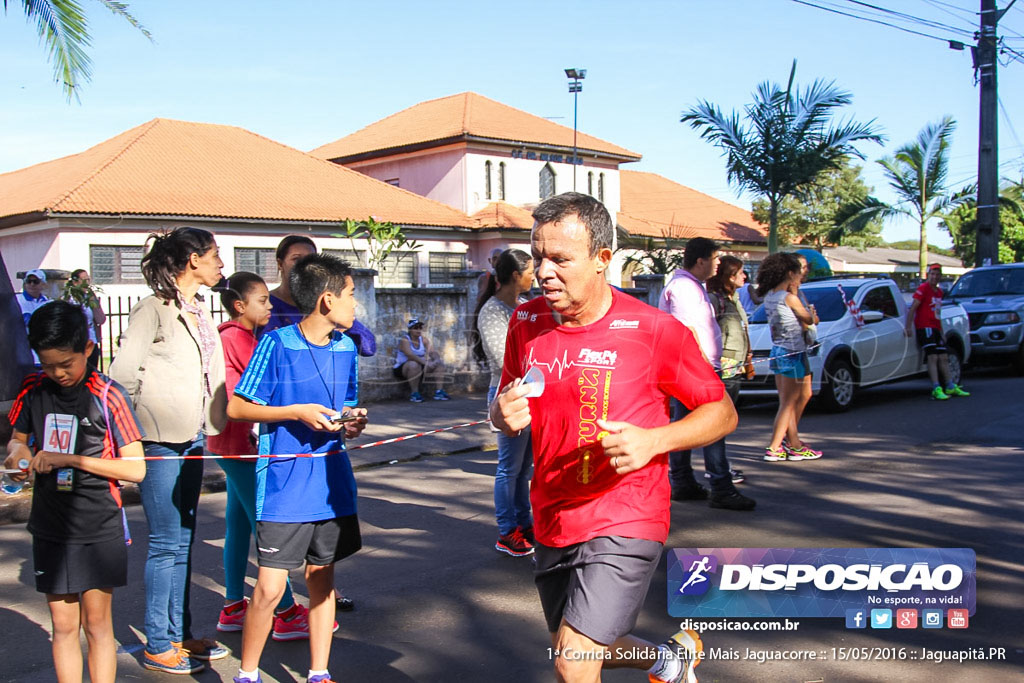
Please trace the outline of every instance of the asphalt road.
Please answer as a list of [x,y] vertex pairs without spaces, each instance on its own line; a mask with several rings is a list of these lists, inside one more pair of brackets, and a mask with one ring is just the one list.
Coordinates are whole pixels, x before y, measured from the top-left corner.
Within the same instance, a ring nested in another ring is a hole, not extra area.
[[[995,370],[970,373],[966,383],[973,397],[941,403],[926,400],[927,382],[918,380],[867,391],[853,411],[839,416],[810,412],[803,421],[808,441],[827,453],[819,462],[769,463],[759,460],[775,408],[768,402],[742,408],[740,427],[730,442],[731,458],[749,477],[740,488],[759,502],[753,514],[712,509],[702,502],[675,503],[669,547],[972,547],[978,555],[977,611],[966,631],[847,630],[841,619],[803,619],[795,632],[716,632],[705,635],[706,646],[741,651],[826,651],[829,656],[810,662],[707,659],[696,670],[701,681],[1016,681],[1024,679],[1024,570],[1021,401],[1024,381]],[[480,450],[366,469],[357,473],[365,549],[338,566],[338,583],[358,604],[355,612],[339,615],[341,627],[334,640],[331,668],[336,680],[361,682],[552,681],[548,638],[532,581],[530,559],[509,558],[494,551],[493,486],[494,452]],[[53,681],[45,603],[31,586],[30,539],[22,525],[0,526],[0,630],[5,644],[0,681]],[[115,595],[115,633],[121,645],[118,680],[171,681],[171,677],[141,669],[145,524],[141,508],[132,507],[128,515],[136,543],[130,551],[130,585]],[[195,551],[193,614],[200,633],[212,636],[221,600],[221,539],[224,494],[209,494],[201,500],[199,539]],[[1005,647],[1007,660],[934,663],[922,660],[843,661],[831,648],[906,648],[913,652]],[[269,644],[261,669],[266,682],[304,680],[309,650],[303,642]],[[664,640],[679,624],[665,612],[665,567],[655,577],[636,633],[653,641]],[[238,633],[221,638],[234,654],[193,678],[202,681],[230,681],[237,668]],[[460,399],[445,405],[455,423],[479,408],[479,400]],[[605,681],[646,681],[640,671],[608,671]],[[471,448],[477,433],[451,445]],[[304,594],[301,578],[295,573],[297,590]]]

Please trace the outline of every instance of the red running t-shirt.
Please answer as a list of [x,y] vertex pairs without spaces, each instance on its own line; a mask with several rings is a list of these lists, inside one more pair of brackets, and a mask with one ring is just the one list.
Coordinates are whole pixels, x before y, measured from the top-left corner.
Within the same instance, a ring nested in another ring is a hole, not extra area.
[[615,473],[603,451],[596,419],[626,422],[649,429],[669,423],[668,398],[674,395],[690,408],[722,399],[725,389],[709,363],[705,360],[691,332],[671,316],[612,289],[613,303],[607,314],[597,322],[581,327],[559,326],[545,301],[539,297],[517,308],[510,323],[501,386],[525,375],[532,366],[542,370],[545,380],[544,394],[530,400],[532,441],[535,469],[531,490],[536,539],[547,546],[563,547],[599,537],[612,535],[666,542],[670,521],[670,487],[667,476],[667,454],[659,454],[644,468],[621,476]]
[[921,303],[915,313],[914,324],[917,329],[931,328],[936,329],[941,329],[940,319],[943,293],[940,288],[934,287],[927,282],[923,282],[912,297]]

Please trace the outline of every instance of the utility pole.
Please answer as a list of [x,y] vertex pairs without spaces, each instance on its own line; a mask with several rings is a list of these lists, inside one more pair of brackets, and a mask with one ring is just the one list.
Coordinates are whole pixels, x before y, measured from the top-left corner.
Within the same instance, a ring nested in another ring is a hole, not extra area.
[[586,73],[586,69],[573,69],[565,69],[566,76],[572,81],[569,84],[569,92],[574,95],[573,155],[572,161],[573,167],[573,191],[576,192],[577,161],[578,159],[577,142],[577,123],[578,101],[578,93],[582,91],[582,85],[581,80],[585,79]]
[[998,262],[998,247],[1001,229],[999,221],[998,190],[998,140],[997,39],[996,32],[998,21],[1003,14],[996,9],[996,0],[981,0],[980,29],[976,54],[976,65],[980,88],[980,98],[977,205],[976,266],[990,265]]

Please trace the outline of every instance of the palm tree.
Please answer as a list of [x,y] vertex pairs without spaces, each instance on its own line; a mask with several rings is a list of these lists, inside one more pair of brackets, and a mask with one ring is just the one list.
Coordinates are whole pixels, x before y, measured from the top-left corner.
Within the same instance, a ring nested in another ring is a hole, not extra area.
[[702,137],[722,150],[726,159],[728,180],[740,188],[766,198],[769,204],[769,253],[778,251],[778,213],[782,200],[814,181],[822,170],[840,167],[850,155],[865,158],[852,144],[861,141],[882,142],[882,137],[872,121],[865,124],[847,120],[831,125],[835,110],[852,102],[851,94],[836,88],[833,82],[816,81],[802,91],[794,87],[796,64],[794,60],[785,90],[773,83],[763,82],[754,93],[754,102],[745,107],[746,126],[736,111],[726,117],[717,106],[705,101],[685,112],[680,121],[700,131]]
[[887,204],[870,196],[848,220],[845,227],[854,232],[865,222],[877,217],[885,218],[901,215],[912,218],[919,226],[919,268],[921,277],[925,278],[928,258],[927,224],[930,220],[970,200],[975,194],[971,186],[953,194],[947,186],[949,143],[956,124],[952,117],[946,116],[939,122],[927,125],[919,133],[916,140],[899,148],[892,157],[887,157],[878,161],[899,201],[894,204]]
[[[69,101],[73,96],[77,98],[79,84],[91,79],[91,61],[85,50],[91,43],[87,20],[79,0],[21,0],[22,7],[28,19],[35,22],[40,37],[44,42],[54,65],[54,78],[62,87]],[[152,36],[128,10],[128,4],[111,0],[96,0],[118,16],[122,17],[152,41]],[[3,0],[5,14],[9,0]]]

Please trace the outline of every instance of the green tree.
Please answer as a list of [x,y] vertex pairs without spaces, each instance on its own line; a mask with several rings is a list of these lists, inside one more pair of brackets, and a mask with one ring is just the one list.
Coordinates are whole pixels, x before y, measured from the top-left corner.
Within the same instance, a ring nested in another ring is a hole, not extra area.
[[669,274],[683,266],[684,252],[687,238],[669,237],[664,230],[662,238],[644,237],[640,239],[621,243],[620,250],[632,252],[626,256],[625,261],[627,265],[636,264],[638,273]]
[[[35,23],[40,37],[44,43],[54,66],[54,81],[61,85],[69,101],[73,97],[78,98],[78,89],[82,82],[91,80],[91,60],[86,51],[91,44],[87,18],[79,0],[19,0],[28,21]],[[111,0],[95,0],[116,15],[122,17],[152,41],[152,36],[128,10],[128,4]],[[4,11],[7,12],[8,0],[3,0]]]
[[900,147],[893,156],[878,161],[898,199],[896,204],[888,204],[870,196],[844,224],[843,228],[855,233],[872,220],[902,215],[915,220],[919,227],[919,271],[922,278],[926,277],[927,257],[927,225],[930,220],[951,210],[971,197],[974,189],[968,187],[954,194],[947,186],[949,143],[956,125],[952,117],[946,116],[938,123],[926,125],[919,133],[916,140]]
[[[861,178],[862,167],[844,159],[841,166],[821,171],[813,182],[800,188],[781,202],[778,213],[779,235],[781,244],[790,244],[800,241],[820,249],[827,245],[841,245],[862,248],[883,244],[881,234],[882,224],[878,218],[856,233],[848,233],[839,227],[856,207],[870,196],[872,189]],[[752,207],[752,218],[762,223],[770,223],[770,203],[765,197],[754,199]]]
[[834,83],[817,80],[802,90],[794,86],[796,64],[794,60],[785,90],[775,83],[764,82],[755,90],[753,102],[745,107],[744,123],[736,110],[727,116],[714,104],[703,101],[683,114],[681,121],[700,131],[701,136],[720,149],[726,158],[728,181],[743,190],[764,198],[768,201],[769,253],[775,253],[779,246],[779,213],[783,200],[809,184],[824,170],[839,167],[848,156],[864,157],[852,144],[862,141],[881,142],[882,138],[872,121],[865,124],[845,120],[833,125],[832,119],[837,110],[853,101],[850,94],[837,88]]
[[[1024,261],[1024,183],[1005,187],[1000,194],[999,220],[1001,227],[998,254],[999,261],[1005,263]],[[954,243],[954,251],[959,258],[966,263],[974,263],[977,233],[977,219],[976,198],[972,197],[948,211],[941,218],[940,226],[949,233]]]
[[357,221],[350,219],[345,219],[344,223],[345,233],[332,235],[336,237],[348,238],[356,254],[357,252],[355,239],[366,239],[368,256],[366,265],[379,271],[386,270],[386,260],[391,253],[397,250],[400,255],[396,261],[396,265],[413,252],[419,249],[422,245],[415,240],[411,240],[403,233],[401,226],[388,221],[379,221],[372,216],[363,221]]

